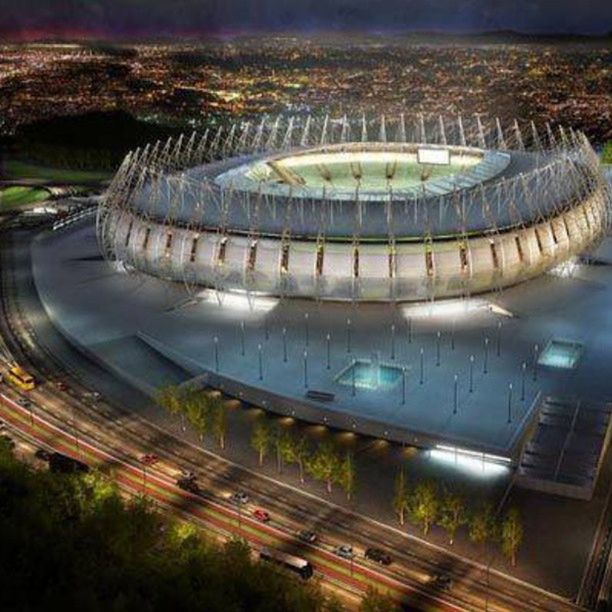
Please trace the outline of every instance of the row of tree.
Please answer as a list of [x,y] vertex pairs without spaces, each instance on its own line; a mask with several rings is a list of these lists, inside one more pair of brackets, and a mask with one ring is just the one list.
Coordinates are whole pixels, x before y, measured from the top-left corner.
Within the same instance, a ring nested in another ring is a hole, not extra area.
[[475,509],[471,509],[465,497],[455,491],[445,488],[441,488],[433,481],[429,480],[418,482],[411,487],[406,478],[404,470],[401,468],[396,479],[393,506],[401,525],[405,523],[406,519],[419,526],[426,536],[433,525],[437,525],[446,531],[449,540],[449,544],[453,544],[458,530],[463,526],[467,527],[469,539],[484,548],[488,543],[497,542],[501,544],[503,554],[511,560],[512,566],[516,565],[516,558],[523,536],[523,530],[521,518],[517,509],[512,507],[501,517],[496,514],[491,503],[484,503]]
[[225,407],[221,395],[208,393],[200,389],[186,386],[165,386],[158,391],[156,397],[156,403],[171,415],[180,418],[184,430],[187,421],[195,430],[202,442],[209,433],[214,436],[221,449],[225,449],[227,428],[227,423]]
[[315,479],[324,482],[328,493],[332,492],[333,484],[338,484],[344,491],[349,501],[353,497],[356,481],[355,465],[351,451],[341,453],[331,439],[326,439],[319,443],[316,448],[312,449],[305,435],[298,437],[288,430],[279,425],[273,427],[269,421],[264,418],[259,418],[254,425],[251,440],[251,445],[258,454],[259,465],[262,466],[265,458],[271,453],[275,455],[278,473],[281,473],[285,464],[296,464],[299,470],[300,482],[304,482],[306,473]]
[[120,493],[111,478],[95,470],[83,475],[67,475],[32,469],[16,460],[6,439],[0,438],[0,573],[2,577],[2,610],[140,610],[152,612],[171,610],[222,612],[230,610],[312,612],[340,612],[342,608],[338,601],[322,593],[317,579],[306,583],[257,559],[244,541],[231,540],[222,545],[206,537],[193,525],[157,512],[150,501],[142,497],[126,499]]

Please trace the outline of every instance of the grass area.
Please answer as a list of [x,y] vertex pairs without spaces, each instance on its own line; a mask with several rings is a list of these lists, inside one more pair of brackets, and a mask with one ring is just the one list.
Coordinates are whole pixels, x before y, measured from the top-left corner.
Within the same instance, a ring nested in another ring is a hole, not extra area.
[[0,190],[0,210],[4,211],[27,205],[45,201],[51,196],[45,188],[33,187],[11,186]]
[[76,170],[65,168],[58,168],[43,166],[33,163],[16,160],[7,160],[4,164],[6,179],[40,179],[52,182],[79,183],[88,183],[101,181],[110,179],[113,176],[111,172]]

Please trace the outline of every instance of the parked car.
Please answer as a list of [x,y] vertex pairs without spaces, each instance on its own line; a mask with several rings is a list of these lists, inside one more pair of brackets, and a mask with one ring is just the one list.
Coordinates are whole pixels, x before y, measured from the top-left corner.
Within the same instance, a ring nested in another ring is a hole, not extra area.
[[253,517],[262,522],[267,522],[270,520],[270,516],[268,512],[260,508],[258,508],[253,511]]
[[240,505],[244,505],[248,503],[249,499],[249,497],[247,493],[243,491],[237,491],[230,498],[233,503]]
[[316,542],[317,540],[317,535],[312,531],[307,530],[303,530],[298,533],[298,538],[303,541],[312,544]]
[[26,408],[28,408],[32,405],[31,403],[28,399],[21,397],[20,396],[17,400],[17,403],[22,406]]
[[355,554],[354,554],[352,546],[344,544],[346,545],[340,545],[336,547],[334,551],[336,555],[349,560],[354,558]]
[[56,384],[57,389],[63,392],[67,392],[69,388],[67,384],[66,383],[62,381],[58,381]]
[[365,555],[364,553],[365,558],[380,564],[387,566],[391,564],[392,560],[391,556],[386,552],[378,548],[372,547],[366,548]]

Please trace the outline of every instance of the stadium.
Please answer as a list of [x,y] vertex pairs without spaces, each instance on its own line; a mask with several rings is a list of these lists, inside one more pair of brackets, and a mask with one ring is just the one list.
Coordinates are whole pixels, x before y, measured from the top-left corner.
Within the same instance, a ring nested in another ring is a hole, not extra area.
[[600,173],[598,159],[584,135],[569,128],[484,120],[481,116],[426,119],[401,115],[394,118],[281,117],[256,123],[243,122],[151,145],[127,155],[98,210],[97,237],[106,257],[127,269],[184,284],[191,289],[325,300],[376,301],[415,301],[467,296],[493,291],[536,277],[595,245],[608,228],[609,195]]

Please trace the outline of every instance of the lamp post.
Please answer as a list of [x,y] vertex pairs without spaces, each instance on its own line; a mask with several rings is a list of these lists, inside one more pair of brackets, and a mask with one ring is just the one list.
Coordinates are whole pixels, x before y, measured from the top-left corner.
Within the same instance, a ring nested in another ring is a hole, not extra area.
[[304,350],[303,354],[304,374],[304,387],[308,389],[308,354],[307,350]]
[[436,366],[440,366],[440,350],[441,332],[439,331],[437,332],[436,343]]
[[356,394],[356,375],[355,371],[356,367],[356,360],[353,360],[351,368],[352,378],[352,396],[354,397]]
[[419,384],[422,385],[424,381],[424,349],[422,346],[420,349],[420,375]]
[[287,360],[287,343],[286,339],[287,331],[285,327],[282,328],[282,333],[283,353],[283,360],[286,364]]
[[219,370],[219,364],[218,343],[218,338],[216,335],[214,338],[214,350],[215,366],[215,370],[218,374]]
[[406,368],[402,366],[402,405],[405,405],[406,395]]
[[512,383],[508,383],[508,405],[507,403],[508,412],[507,423],[510,424],[512,419],[511,419],[512,397],[512,393],[513,387]]
[[501,331],[502,325],[501,321],[497,321],[497,330],[496,349],[496,353],[498,357],[501,355]]
[[521,401],[525,401],[525,386],[526,370],[527,366],[526,362],[523,362],[521,368]]
[[533,381],[537,381],[537,367],[538,361],[539,345],[535,343],[534,347],[533,366]]
[[240,321],[241,341],[241,356],[245,356],[245,325],[244,321]]
[[393,323],[391,326],[391,354],[390,356],[391,360],[395,360],[395,326]]
[[484,343],[484,356],[483,373],[486,374],[488,373],[488,352],[489,338],[485,336]]
[[454,376],[454,400],[453,415],[456,415],[458,410],[458,376],[456,373]]
[[346,335],[347,343],[347,353],[351,354],[351,319],[347,317],[346,329],[347,337]]
[[327,333],[326,338],[326,352],[327,360],[326,367],[328,371],[330,368],[330,345],[331,337],[329,333]]
[[259,380],[263,380],[263,372],[262,351],[262,345],[258,343],[258,354],[259,374]]
[[305,346],[308,347],[309,345],[309,313],[305,313],[304,317],[305,331]]
[[470,355],[469,362],[470,360],[469,373],[469,393],[473,393],[473,373],[474,359],[474,355]]
[[412,319],[413,318],[409,317],[407,323],[408,343],[411,344],[412,342]]

